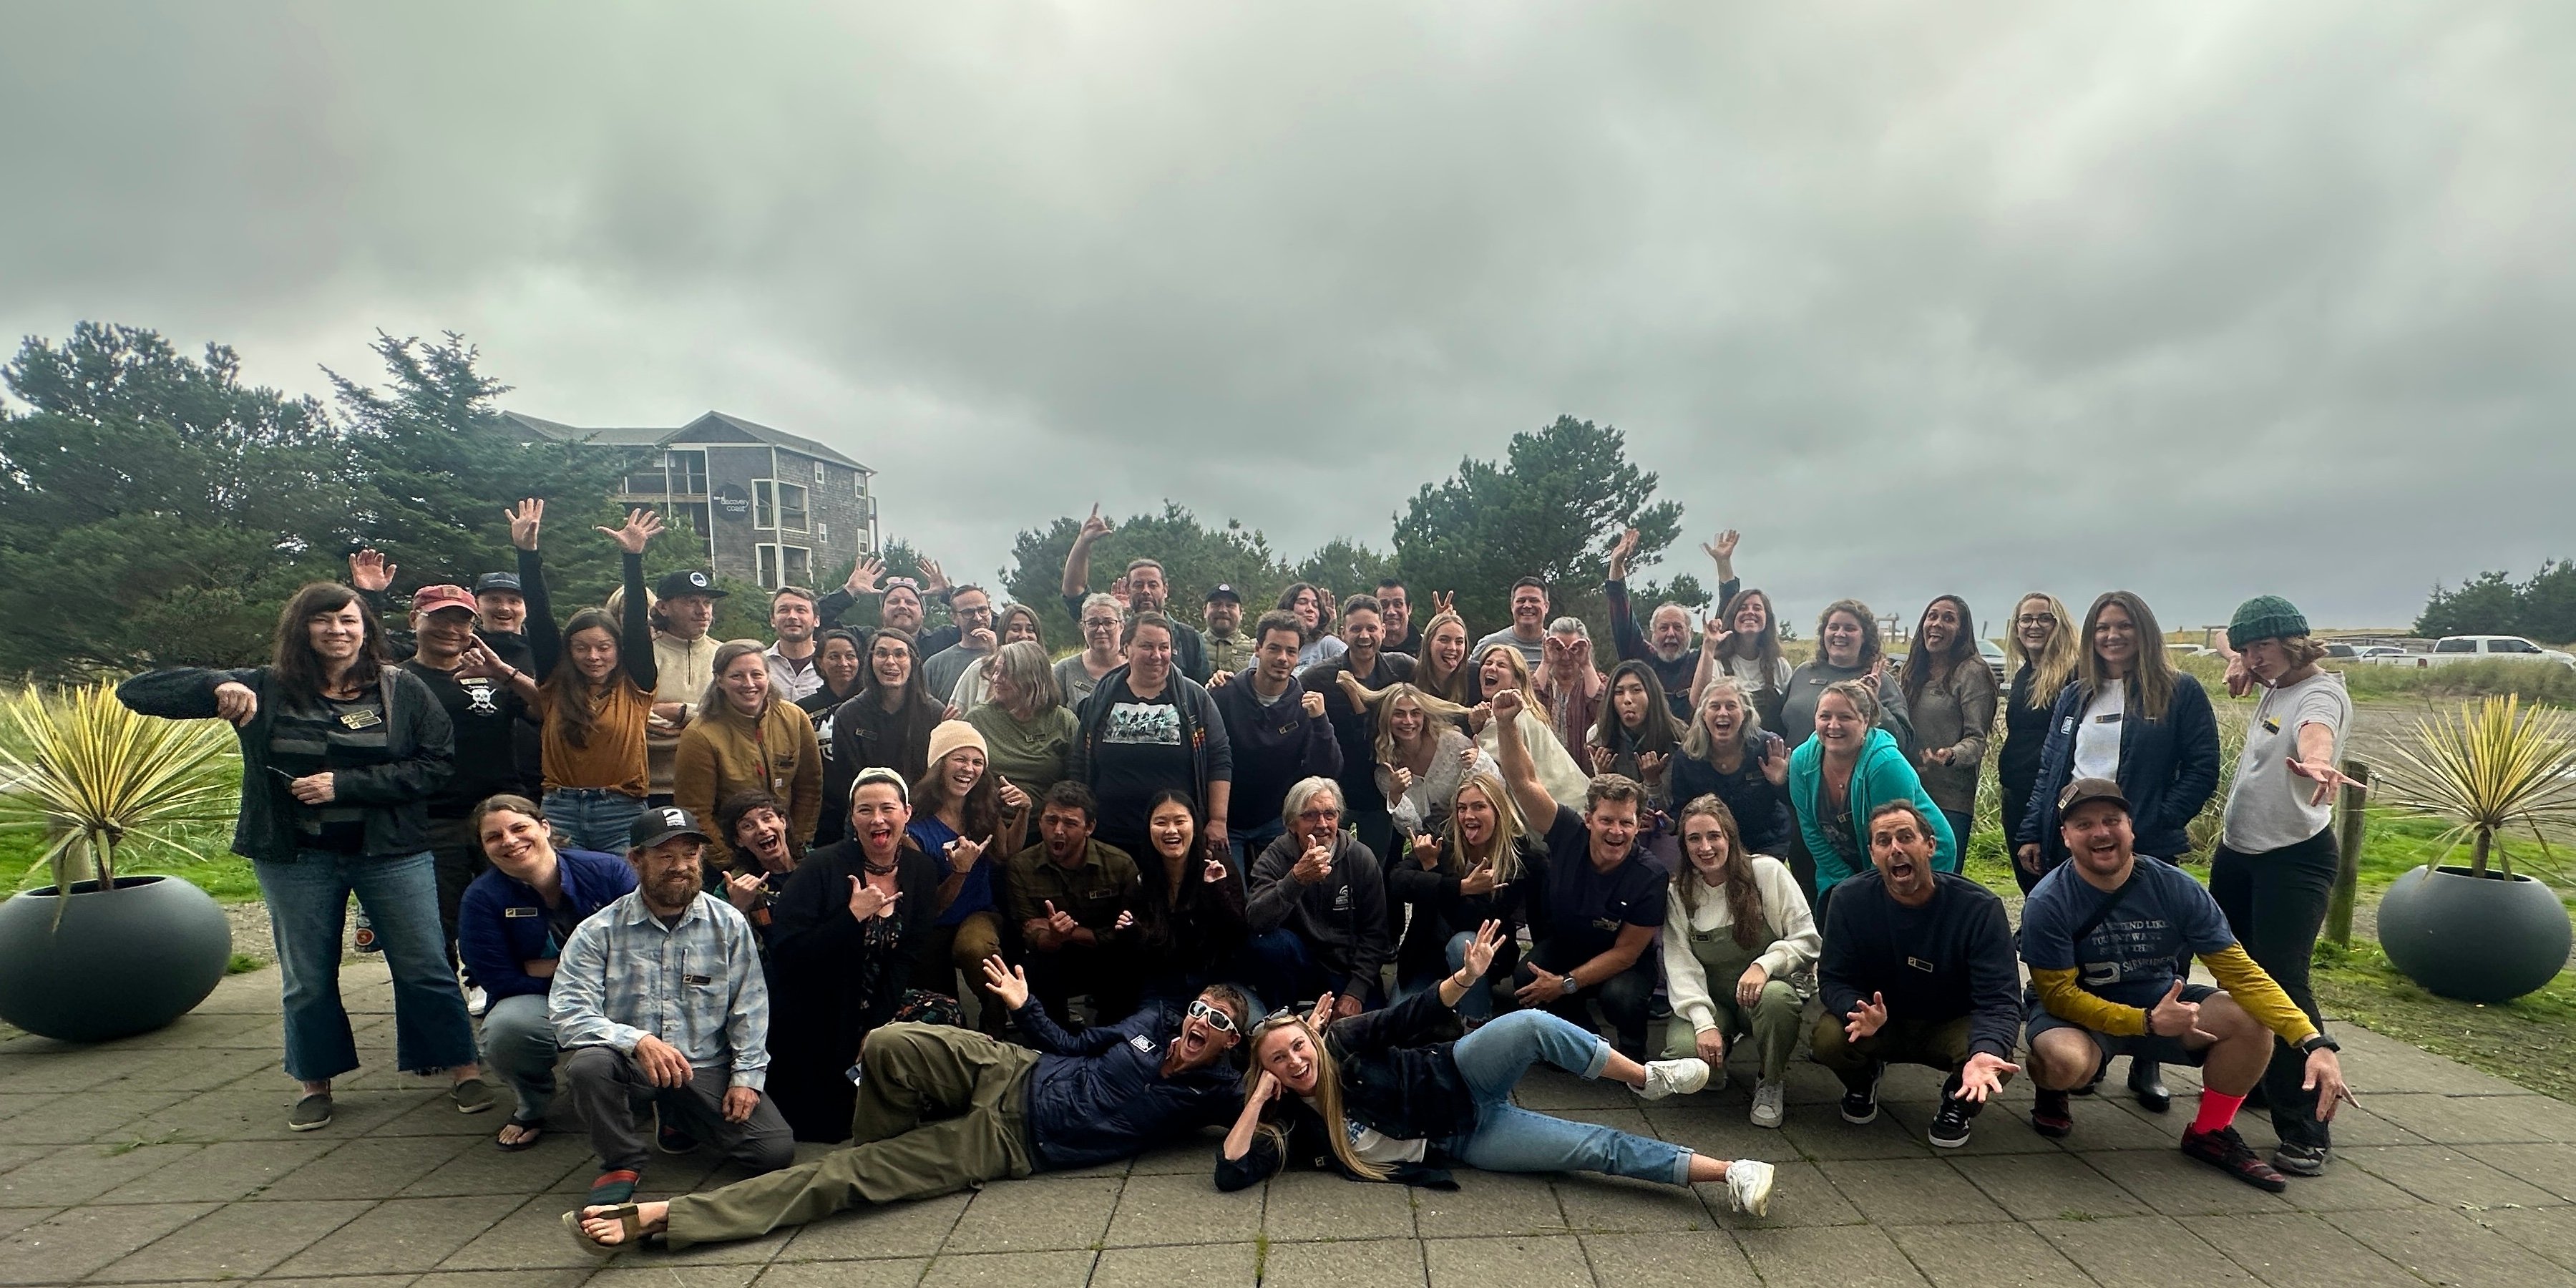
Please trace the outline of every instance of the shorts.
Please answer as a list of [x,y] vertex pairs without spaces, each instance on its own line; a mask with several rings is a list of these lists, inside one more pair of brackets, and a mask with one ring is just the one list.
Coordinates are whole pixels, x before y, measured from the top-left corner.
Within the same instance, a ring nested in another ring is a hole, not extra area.
[[[2055,1016],[2044,1009],[2035,990],[2027,990],[2025,999],[2026,1043],[2034,1047],[2040,1034],[2055,1029],[2076,1029],[2086,1032],[2093,1040],[2105,1064],[2111,1057],[2124,1055],[2142,1061],[2198,1067],[2205,1062],[2207,1051],[2189,1049],[2182,1038],[2147,1033],[2138,1035],[2111,1035],[2083,1028],[2079,1023]],[[2179,1000],[2198,1003],[2223,990],[2213,986],[2185,983]],[[2103,1066],[2097,1063],[2097,1079]]]

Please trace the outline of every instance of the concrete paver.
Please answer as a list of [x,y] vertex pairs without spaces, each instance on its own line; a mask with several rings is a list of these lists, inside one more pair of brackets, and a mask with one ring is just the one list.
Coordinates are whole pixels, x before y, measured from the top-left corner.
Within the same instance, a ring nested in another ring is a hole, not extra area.
[[[2374,1034],[2341,1026],[2363,1105],[2337,1120],[2337,1163],[2277,1198],[2234,1183],[2173,1151],[2191,1102],[2189,1071],[2167,1070],[2178,1100],[2171,1114],[2146,1114],[2112,1080],[2103,1096],[2077,1100],[2077,1134],[2057,1142],[2028,1129],[2026,1084],[1982,1115],[1967,1149],[1934,1151],[1923,1138],[1937,1082],[1927,1070],[1891,1070],[1878,1123],[1854,1128],[1833,1112],[1839,1085],[1811,1064],[1792,1065],[1789,1127],[1767,1132],[1745,1122],[1745,1075],[1699,1096],[1645,1104],[1621,1088],[1536,1069],[1522,1090],[1531,1107],[1657,1136],[1723,1157],[1763,1157],[1781,1169],[1770,1217],[1728,1212],[1722,1186],[1681,1189],[1607,1178],[1458,1174],[1457,1190],[1414,1190],[1301,1171],[1231,1196],[1210,1184],[1212,1139],[1162,1148],[1138,1160],[851,1215],[743,1243],[590,1259],[557,1225],[596,1167],[578,1128],[559,1121],[537,1149],[505,1155],[489,1142],[503,1115],[457,1116],[435,1082],[386,1068],[390,1002],[377,965],[347,971],[367,1071],[340,1084],[337,1123],[317,1134],[284,1130],[292,1090],[276,1069],[273,977],[228,980],[205,1009],[149,1040],[82,1049],[23,1037],[0,1043],[0,1285],[257,1283],[268,1288],[882,1288],[893,1285],[1270,1284],[1341,1288],[1544,1285],[2054,1285],[2141,1288],[2180,1281],[2227,1286],[2544,1283],[2576,1277],[2576,1110]],[[705,1154],[652,1160],[647,1197],[719,1184],[739,1173]],[[2241,1123],[2249,1142],[2272,1139],[2258,1112]]]

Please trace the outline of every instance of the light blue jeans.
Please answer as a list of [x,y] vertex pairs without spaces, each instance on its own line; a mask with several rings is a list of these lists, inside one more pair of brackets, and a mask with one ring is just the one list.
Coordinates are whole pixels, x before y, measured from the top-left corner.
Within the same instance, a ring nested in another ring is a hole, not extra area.
[[547,792],[542,803],[557,846],[584,849],[621,856],[628,852],[631,826],[646,807],[646,801],[608,789],[560,788]]
[[518,1104],[512,1120],[531,1123],[543,1121],[557,1090],[554,1069],[559,1047],[548,1014],[549,998],[544,994],[518,994],[493,1000],[481,1023],[485,1067],[500,1076],[514,1091]]
[[1613,1051],[1609,1043],[1565,1019],[1544,1011],[1522,1010],[1497,1018],[1455,1043],[1451,1054],[1477,1105],[1477,1126],[1446,1144],[1445,1152],[1481,1170],[1500,1172],[1588,1171],[1675,1185],[1687,1185],[1691,1150],[1601,1126],[1558,1119],[1512,1105],[1511,1090],[1531,1065],[1541,1061],[1587,1078],[1599,1078]]
[[271,920],[281,979],[286,1073],[301,1081],[324,1081],[359,1067],[351,1027],[338,989],[347,901],[354,892],[372,925],[393,980],[398,1067],[422,1073],[475,1064],[476,1038],[455,974],[446,962],[433,859],[429,851],[402,857],[368,857],[323,851],[301,851],[294,861],[256,860],[254,866]]
[[[1419,973],[1408,975],[1400,971],[1395,996],[1399,1000],[1433,988],[1462,970],[1465,964],[1465,951],[1474,938],[1473,932],[1459,932],[1451,937],[1446,946],[1447,969],[1441,973],[1427,976]],[[1490,969],[1488,976],[1464,994],[1455,1009],[1462,1018],[1481,1022],[1490,1018],[1493,1011],[1491,987],[1497,978]],[[1502,977],[1508,977],[1509,971],[1504,971]]]

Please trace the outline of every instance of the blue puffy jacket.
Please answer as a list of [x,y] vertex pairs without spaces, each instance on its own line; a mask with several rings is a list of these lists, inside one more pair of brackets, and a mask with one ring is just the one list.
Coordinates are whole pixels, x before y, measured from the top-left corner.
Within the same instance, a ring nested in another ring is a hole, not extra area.
[[[525,961],[557,957],[561,945],[554,942],[543,899],[533,888],[494,867],[478,876],[461,897],[457,931],[460,955],[475,984],[495,1000],[509,996],[548,993],[550,980],[526,974]],[[630,866],[621,859],[603,853],[576,849],[556,850],[562,894],[576,913],[576,922],[634,889],[637,881]]]
[[[2190,849],[2187,828],[2215,792],[2220,777],[2220,746],[2212,705],[2197,679],[2187,673],[2178,673],[2163,720],[2131,718],[2122,722],[2117,782],[2130,807],[2136,852],[2180,863]],[[2068,856],[2059,831],[2058,797],[2071,778],[2076,726],[2090,700],[2082,683],[2068,684],[2054,707],[2036,778],[2015,844],[2041,844],[2043,871]]]

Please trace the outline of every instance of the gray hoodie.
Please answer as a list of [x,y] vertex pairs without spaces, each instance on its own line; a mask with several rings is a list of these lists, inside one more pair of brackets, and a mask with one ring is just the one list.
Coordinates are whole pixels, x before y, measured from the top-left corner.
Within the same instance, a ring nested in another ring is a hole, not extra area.
[[1302,884],[1290,873],[1307,846],[1293,834],[1282,834],[1255,860],[1250,877],[1245,919],[1256,936],[1285,926],[1303,941],[1319,967],[1376,985],[1380,970],[1393,953],[1381,864],[1371,850],[1346,831],[1335,833],[1332,870],[1325,879],[1311,885]]

